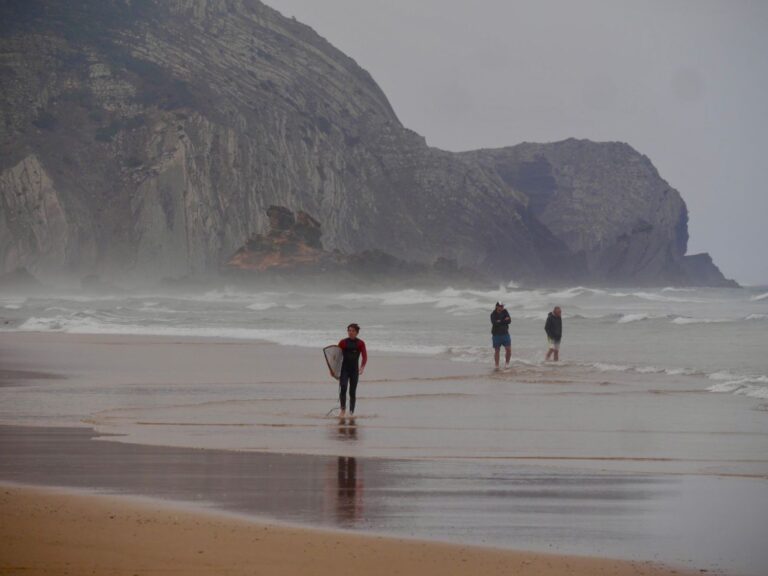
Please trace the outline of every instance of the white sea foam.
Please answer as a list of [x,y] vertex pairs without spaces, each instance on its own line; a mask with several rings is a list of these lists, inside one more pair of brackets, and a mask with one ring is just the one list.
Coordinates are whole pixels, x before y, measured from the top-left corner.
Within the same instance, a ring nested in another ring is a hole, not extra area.
[[641,313],[634,314],[626,314],[621,316],[617,321],[617,323],[622,324],[628,323],[645,320],[653,318],[653,316],[649,314]]
[[[340,334],[337,330],[283,329],[201,326],[142,325],[126,323],[121,324],[105,322],[93,316],[78,315],[43,318],[31,317],[20,326],[17,330],[31,332],[61,332],[75,334],[131,335],[188,337],[262,341],[288,346],[320,348],[339,341]],[[439,355],[448,351],[445,346],[395,341],[385,341],[377,341],[376,349],[381,352],[426,355]]]
[[683,303],[702,303],[707,301],[699,298],[683,298],[663,295],[650,292],[635,292],[630,295],[643,300],[654,302]]
[[258,303],[253,303],[246,306],[246,308],[252,310],[257,311],[261,311],[268,310],[274,308],[278,306],[278,304],[273,302],[256,302]]
[[[493,350],[490,346],[490,339],[488,346],[454,346],[446,347],[444,354],[448,356],[452,361],[466,363],[475,363],[487,365],[492,361],[493,354]],[[543,365],[543,356],[540,350],[529,351],[528,355],[513,355],[511,358],[511,364],[515,365],[534,366],[539,366]]]
[[748,321],[757,320],[764,320],[768,319],[768,314],[751,314],[744,318]]
[[750,376],[720,382],[709,387],[708,391],[719,393],[728,393],[762,399],[768,399],[768,376],[757,376],[749,377]]
[[665,373],[665,370],[654,366],[641,366],[635,368],[635,371],[642,374],[656,374]]
[[599,371],[604,372],[626,372],[632,370],[632,366],[618,364],[604,363],[597,362],[590,365]]
[[671,320],[671,323],[679,325],[700,324],[724,323],[731,321],[727,319],[699,318],[685,317],[680,316],[675,318]]
[[690,376],[700,374],[702,372],[687,368],[664,368],[651,365],[643,365],[637,366],[596,362],[597,363],[587,363],[582,365],[588,368],[592,368],[602,372],[632,372],[640,374],[662,374],[672,376]]
[[341,296],[341,300],[350,301],[376,302],[383,305],[390,306],[405,306],[423,304],[434,304],[439,298],[434,294],[430,294],[423,290],[411,289],[397,291],[374,293],[346,293]]
[[753,296],[749,299],[752,301],[760,301],[768,299],[768,292],[762,294]]
[[21,305],[17,304],[7,304],[3,306],[6,309],[16,310],[21,309]]
[[695,370],[690,369],[686,368],[669,368],[664,370],[664,373],[671,376],[686,375],[694,375],[700,373]]
[[[161,313],[166,314],[170,314],[178,312],[177,310],[173,309],[163,306],[158,302],[142,302],[140,306],[136,308],[137,311],[144,312],[149,312],[153,314]],[[120,309],[123,307],[119,307],[115,309]]]
[[606,290],[583,287],[584,286],[579,286],[560,291],[549,294],[549,298],[554,299],[569,299],[583,295],[603,295],[607,293]]
[[342,300],[373,302],[385,306],[411,306],[426,305],[457,315],[465,315],[471,312],[490,310],[496,301],[503,301],[508,302],[515,300],[514,293],[508,292],[503,286],[498,290],[492,291],[458,290],[450,288],[434,292],[417,289],[407,289],[398,291],[367,294],[361,294],[349,293],[342,296]]
[[281,295],[275,292],[262,292],[256,293],[250,292],[246,292],[228,287],[221,289],[210,290],[202,294],[184,294],[174,297],[182,300],[193,301],[217,303],[229,303],[252,302],[261,298],[269,298]]
[[[435,291],[420,289],[409,289],[387,292],[363,294],[359,293],[347,293],[340,297],[344,300],[372,302],[387,306],[429,305],[453,313],[461,314],[468,311],[476,311],[490,309],[496,301],[504,302],[508,309],[536,310],[539,314],[564,300],[572,300],[578,298],[589,297],[588,302],[599,303],[599,298],[633,298],[649,302],[662,303],[701,303],[706,301],[699,298],[684,298],[646,291],[626,293],[622,292],[608,292],[601,289],[579,286],[551,292],[540,290],[521,290],[500,286],[495,290],[460,290],[451,288]],[[649,313],[649,317],[659,317],[658,315]]]
[[669,287],[665,287],[660,291],[665,292],[694,292],[698,290],[697,288],[686,288],[667,286]]
[[720,370],[722,371],[712,373],[707,375],[708,379],[723,382],[745,382],[749,384],[768,384],[768,377],[762,374],[758,375],[752,374],[735,374],[726,370]]
[[16,296],[0,295],[0,301],[8,303],[13,303],[22,304],[27,301],[27,297],[21,296]]

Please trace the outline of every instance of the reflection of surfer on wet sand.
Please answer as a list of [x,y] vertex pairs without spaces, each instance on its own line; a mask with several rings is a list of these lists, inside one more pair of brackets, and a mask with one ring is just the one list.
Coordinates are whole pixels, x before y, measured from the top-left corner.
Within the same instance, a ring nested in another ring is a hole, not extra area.
[[343,419],[339,421],[338,430],[338,438],[341,440],[357,440],[357,427],[353,421],[348,424]]
[[357,463],[355,457],[348,457],[340,456],[337,460],[337,488],[336,513],[339,520],[352,523],[360,517],[362,512],[362,502],[363,488],[362,477],[358,479]]

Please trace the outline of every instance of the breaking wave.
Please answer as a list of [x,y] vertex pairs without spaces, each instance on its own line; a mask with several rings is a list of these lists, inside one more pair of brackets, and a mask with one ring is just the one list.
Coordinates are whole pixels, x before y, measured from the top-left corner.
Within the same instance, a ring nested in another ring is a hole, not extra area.
[[626,314],[621,316],[617,321],[617,323],[622,324],[640,321],[659,318],[650,314],[644,313],[637,313],[635,314]]
[[722,323],[732,321],[728,319],[699,318],[687,317],[679,316],[670,321],[674,324],[681,325],[697,324],[701,324]]
[[762,399],[768,399],[768,376],[741,376],[725,373],[717,373],[709,376],[712,380],[723,380],[707,388],[709,391],[719,393],[728,393]]
[[[81,313],[68,316],[58,316],[45,318],[31,317],[16,329],[27,332],[59,332],[73,334],[92,334],[173,337],[208,338],[259,341],[288,346],[319,348],[338,342],[340,335],[338,330],[252,328],[227,326],[140,325],[126,322],[120,323],[106,321]],[[425,344],[417,342],[385,342],[377,342],[377,352],[423,355],[442,355],[449,349],[445,346]]]

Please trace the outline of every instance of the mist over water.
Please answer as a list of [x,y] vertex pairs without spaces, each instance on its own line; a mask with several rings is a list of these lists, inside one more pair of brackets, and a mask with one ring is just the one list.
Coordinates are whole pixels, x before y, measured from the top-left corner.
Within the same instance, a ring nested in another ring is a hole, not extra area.
[[768,305],[768,288],[732,289],[671,288],[623,290],[580,287],[556,290],[518,289],[513,284],[492,289],[403,289],[365,292],[343,291],[313,293],[305,289],[252,292],[230,288],[194,293],[140,293],[92,296],[74,293],[44,296],[0,295],[1,330],[18,331],[206,337],[268,341],[283,345],[320,348],[343,338],[347,323],[358,322],[373,357],[382,353],[403,353],[447,357],[456,361],[491,365],[489,314],[497,300],[506,304],[512,318],[513,363],[531,366],[541,365],[546,347],[543,325],[548,312],[556,305],[562,306],[564,319],[563,361],[567,365],[598,372],[632,372],[656,377],[690,375],[713,392],[768,398]]

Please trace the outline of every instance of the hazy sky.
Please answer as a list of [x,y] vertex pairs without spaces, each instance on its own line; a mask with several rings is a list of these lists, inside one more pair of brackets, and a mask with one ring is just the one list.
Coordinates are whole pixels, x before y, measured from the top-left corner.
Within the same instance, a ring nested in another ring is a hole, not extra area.
[[454,151],[510,145],[525,141],[548,142],[570,137],[625,141],[650,157],[662,176],[685,197],[690,213],[690,253],[709,251],[724,273],[744,283],[768,283],[768,236],[765,222],[768,209],[768,1],[709,0],[525,0],[266,0],[272,7],[307,24],[369,71],[385,92],[403,124],[425,136],[430,145]]

